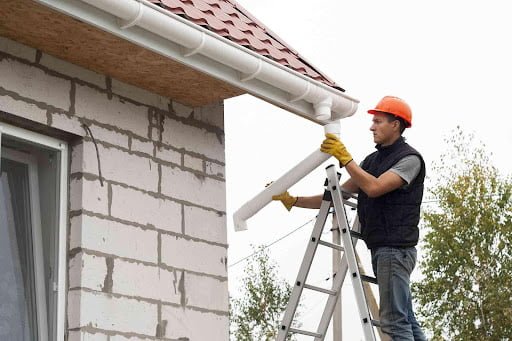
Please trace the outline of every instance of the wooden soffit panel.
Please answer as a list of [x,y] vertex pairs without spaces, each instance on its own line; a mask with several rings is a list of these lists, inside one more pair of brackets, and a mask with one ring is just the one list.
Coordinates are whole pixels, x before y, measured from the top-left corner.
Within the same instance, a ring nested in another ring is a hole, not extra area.
[[175,100],[189,106],[201,106],[245,93],[245,92],[224,82],[115,36],[29,0],[0,0],[0,35],[40,50],[45,53],[97,72]]

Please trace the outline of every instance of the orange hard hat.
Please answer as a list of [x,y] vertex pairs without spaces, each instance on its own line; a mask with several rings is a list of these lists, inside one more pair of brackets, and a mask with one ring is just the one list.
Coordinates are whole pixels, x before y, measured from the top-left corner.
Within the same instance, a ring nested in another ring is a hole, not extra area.
[[402,118],[406,123],[406,127],[408,128],[412,126],[412,113],[411,109],[407,103],[403,100],[397,97],[391,96],[384,96],[379,102],[375,108],[367,111],[371,114],[382,113],[386,113]]

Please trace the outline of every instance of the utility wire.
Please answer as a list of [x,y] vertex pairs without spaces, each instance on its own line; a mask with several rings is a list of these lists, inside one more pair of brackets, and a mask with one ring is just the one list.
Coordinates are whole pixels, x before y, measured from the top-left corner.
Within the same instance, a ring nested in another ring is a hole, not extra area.
[[[294,233],[307,225],[317,218],[317,216],[315,216],[300,226],[283,236],[275,240],[269,244],[262,247],[264,248],[261,249],[267,249],[277,243],[286,238]],[[251,254],[243,258],[228,266],[228,268],[230,268],[256,255],[259,251],[256,251]],[[431,200],[423,201],[422,204],[434,203],[440,201],[433,199],[435,200]],[[322,232],[323,235],[331,231],[327,231],[323,233]],[[332,213],[332,210],[331,212],[328,213]]]
[[[283,236],[275,240],[269,244],[262,247],[264,248],[261,249],[266,249],[270,247],[299,230],[301,229],[310,223],[318,217],[316,216],[315,216],[300,226]],[[228,266],[228,268],[230,268],[252,257],[258,253],[260,251],[256,251],[251,254],[243,258]]]

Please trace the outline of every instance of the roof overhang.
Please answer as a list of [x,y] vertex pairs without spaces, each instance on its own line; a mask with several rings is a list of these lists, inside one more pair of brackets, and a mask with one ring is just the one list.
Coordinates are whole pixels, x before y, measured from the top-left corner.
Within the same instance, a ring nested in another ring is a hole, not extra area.
[[[200,93],[224,90],[220,97],[227,98],[246,92],[301,116],[323,125],[331,121],[350,116],[357,110],[357,100],[336,89],[314,80],[245,48],[181,17],[143,0],[35,0],[57,11],[99,29],[156,55],[161,56],[155,60],[168,59],[170,63],[183,65],[199,74],[208,75],[205,79],[207,83],[196,84],[196,89],[208,84],[213,85]],[[137,79],[130,81],[109,72],[114,76],[133,84],[161,93],[143,84]],[[158,82],[158,77],[165,72],[165,65],[161,65],[152,75],[154,82]],[[97,49],[93,59],[98,60],[105,59]],[[7,3],[22,3],[28,0],[17,1],[8,0]],[[163,94],[173,98],[180,101],[174,94]],[[101,71],[101,64],[91,69]],[[180,100],[185,104],[190,104],[187,100]],[[148,65],[156,64],[149,59]],[[59,57],[58,49],[53,54]],[[137,67],[147,67],[144,63]],[[85,32],[92,32],[90,27]]]

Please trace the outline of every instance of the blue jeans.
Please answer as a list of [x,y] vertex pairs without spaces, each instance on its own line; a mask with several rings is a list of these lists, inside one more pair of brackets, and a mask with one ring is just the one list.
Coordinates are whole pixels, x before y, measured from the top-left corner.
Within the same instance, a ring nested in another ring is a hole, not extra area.
[[410,286],[410,276],[415,266],[416,262],[417,252],[415,247],[402,248],[388,247],[379,247],[371,250],[373,270],[378,282],[380,301],[380,319],[382,331],[390,336],[393,341],[426,341],[426,338],[415,317],[412,307],[412,300]]

